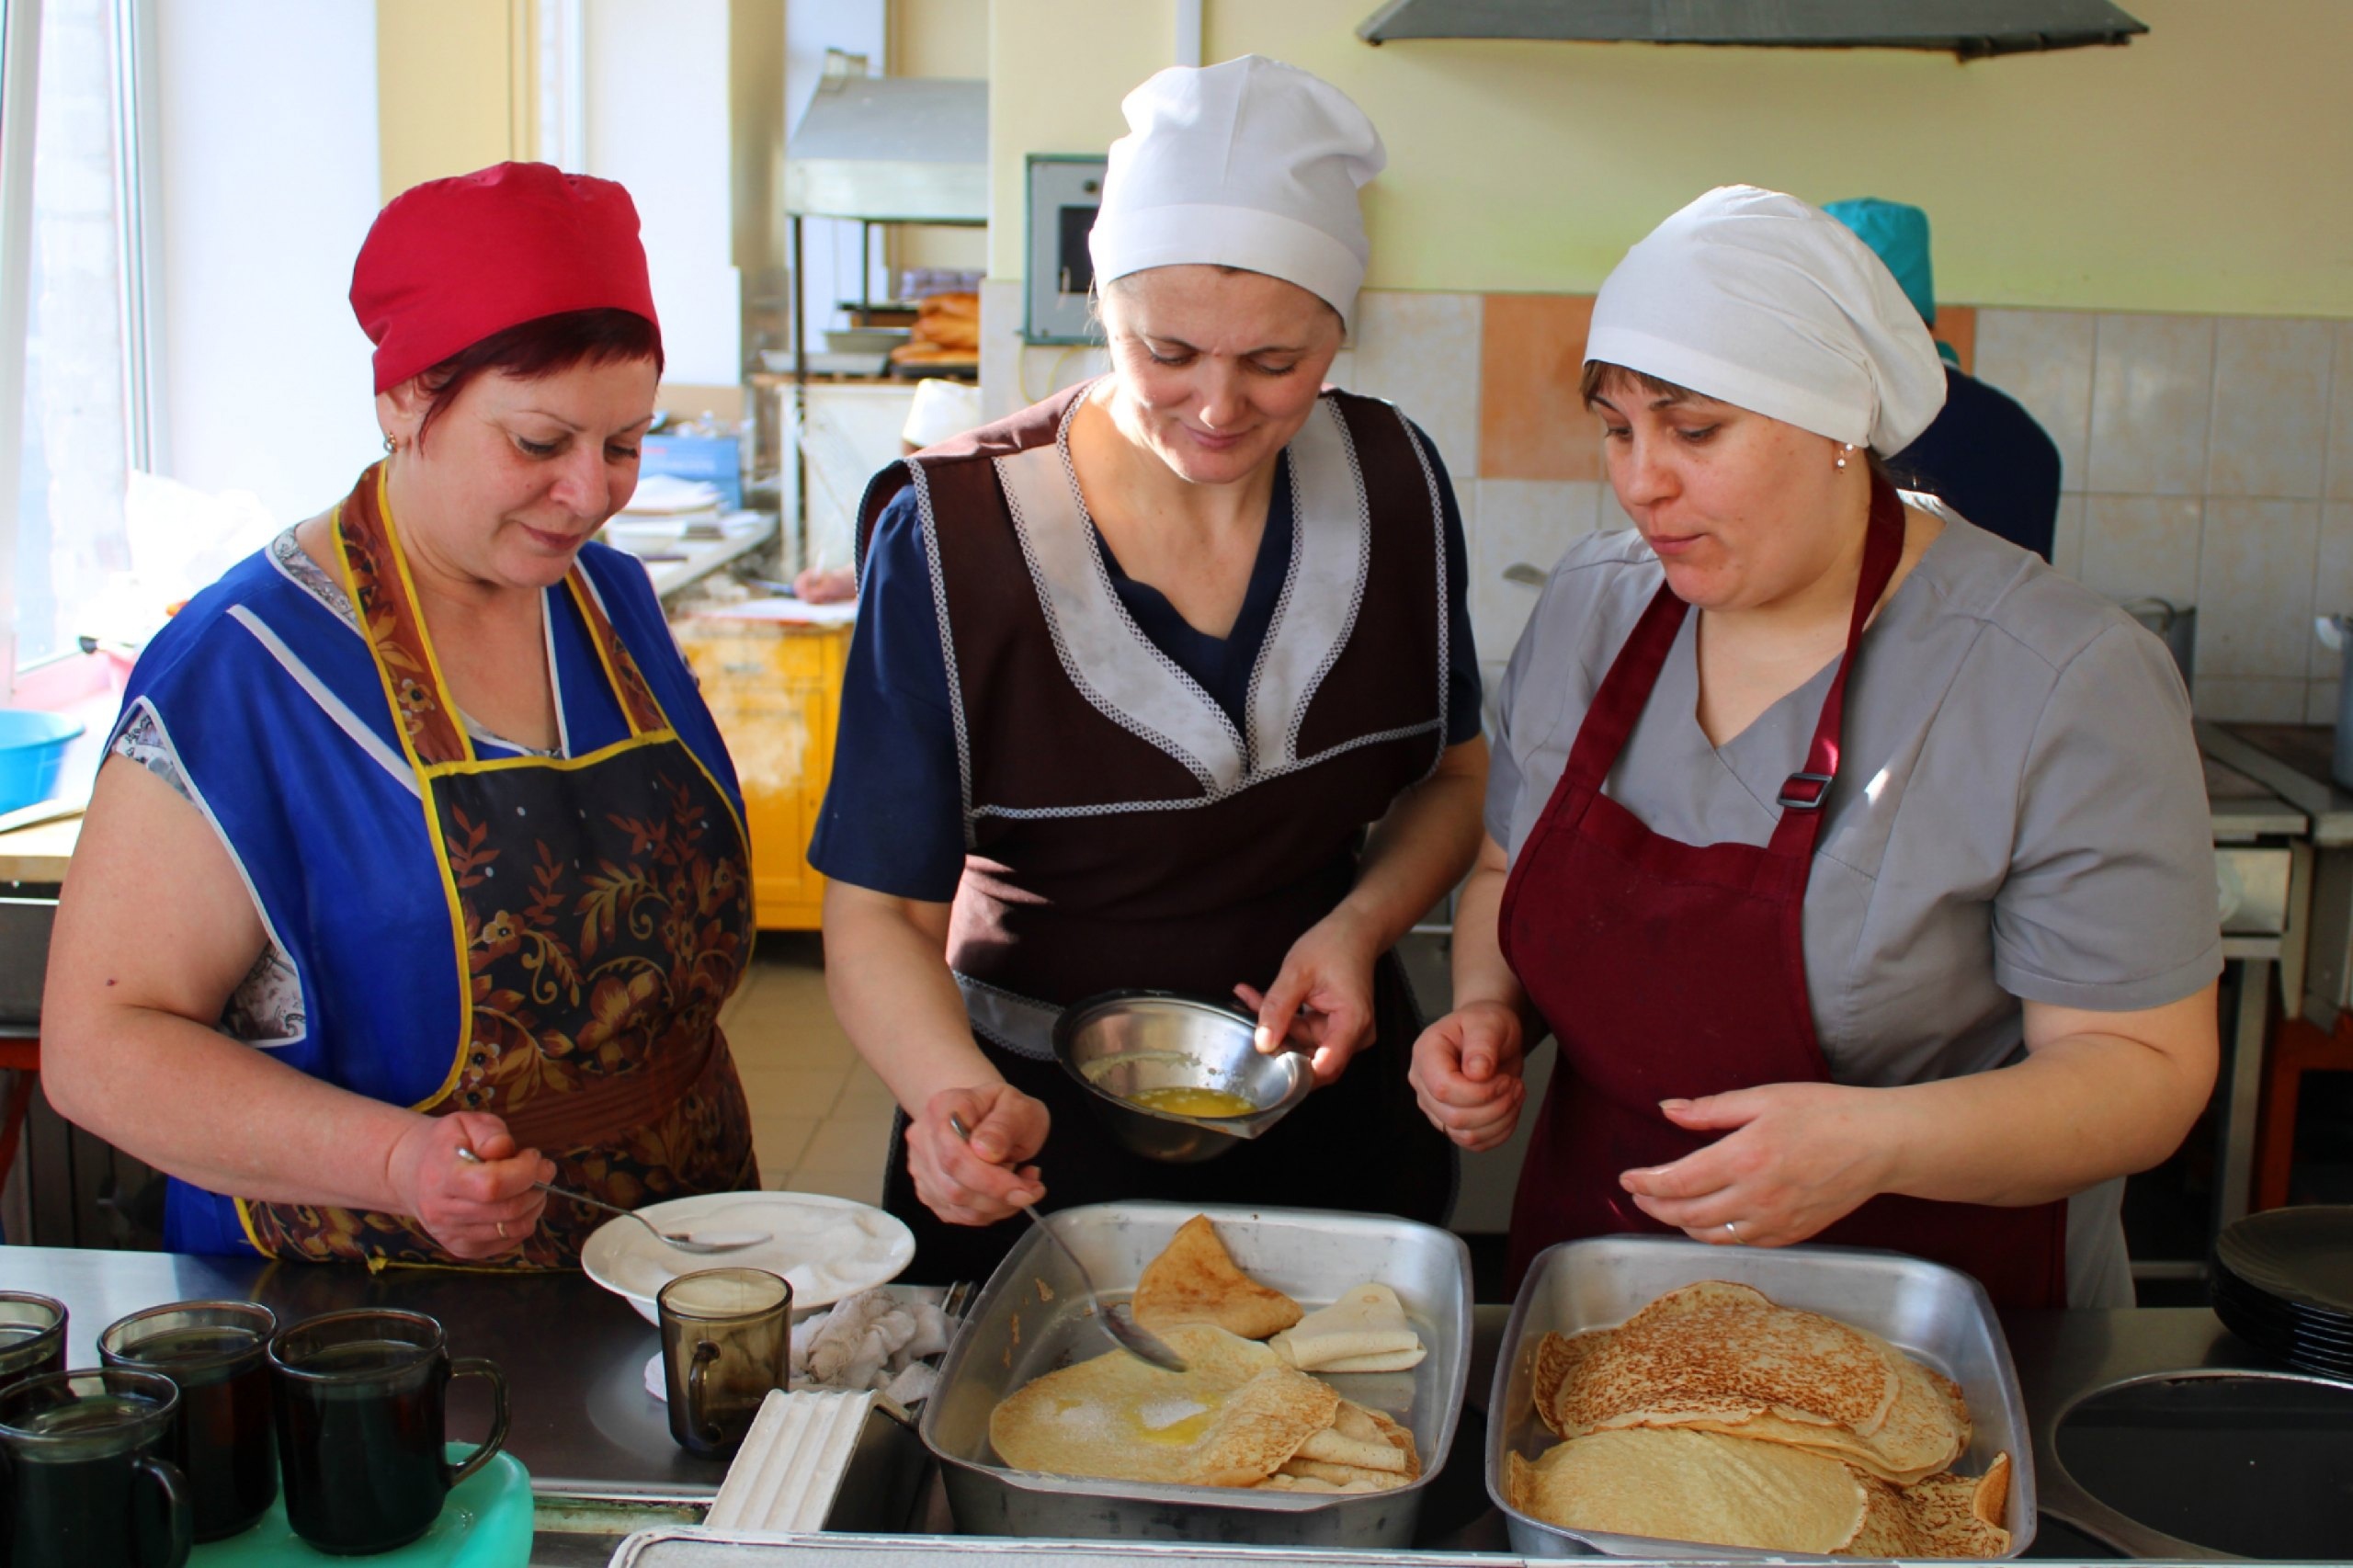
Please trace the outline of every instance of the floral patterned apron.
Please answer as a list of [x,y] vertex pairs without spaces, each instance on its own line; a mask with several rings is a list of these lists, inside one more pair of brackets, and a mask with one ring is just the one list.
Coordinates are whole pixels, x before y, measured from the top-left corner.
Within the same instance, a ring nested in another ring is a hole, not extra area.
[[[520,1146],[537,1148],[558,1166],[558,1183],[620,1205],[758,1186],[746,1102],[716,1017],[739,979],[754,939],[746,838],[733,802],[674,730],[576,563],[564,580],[631,732],[628,739],[579,757],[479,757],[443,681],[396,536],[381,464],[368,472],[331,521],[344,584],[361,619],[419,791],[448,898],[452,946],[470,994],[444,1083],[414,1108],[430,1114],[482,1110],[503,1118]],[[458,1265],[411,1216],[238,1199],[248,1237],[267,1256],[320,1261]],[[581,1244],[608,1216],[582,1205],[551,1199],[537,1230],[517,1251],[468,1267],[518,1270],[576,1267]]]

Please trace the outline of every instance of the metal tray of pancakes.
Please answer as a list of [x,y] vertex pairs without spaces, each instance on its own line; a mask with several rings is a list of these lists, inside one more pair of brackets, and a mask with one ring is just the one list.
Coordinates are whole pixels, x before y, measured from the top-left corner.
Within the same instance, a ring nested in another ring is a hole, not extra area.
[[1510,1453],[1532,1460],[1558,1441],[1532,1408],[1534,1351],[1546,1335],[1617,1326],[1667,1291],[1709,1279],[1751,1286],[1781,1306],[1815,1312],[1870,1332],[1960,1383],[1973,1422],[1970,1445],[1951,1469],[1964,1475],[1982,1474],[1999,1453],[2008,1454],[2011,1471],[2005,1517],[2011,1557],[2020,1556],[2032,1540],[2037,1515],[2032,1443],[2015,1366],[1991,1301],[1976,1280],[1956,1270],[1904,1255],[1870,1249],[1803,1245],[1772,1249],[1712,1245],[1676,1236],[1596,1237],[1557,1244],[1538,1256],[1522,1284],[1499,1349],[1490,1397],[1485,1474],[1487,1494],[1506,1517],[1512,1549],[1525,1557],[1609,1556],[1724,1561],[1805,1561],[1800,1554],[1564,1528],[1526,1515],[1507,1502],[1505,1476]]
[[1145,1268],[1189,1218],[1205,1214],[1242,1270],[1313,1311],[1369,1279],[1392,1287],[1429,1353],[1411,1372],[1318,1374],[1344,1397],[1389,1415],[1410,1428],[1423,1462],[1421,1480],[1396,1489],[1356,1495],[1127,1483],[1017,1471],[1001,1464],[989,1438],[991,1414],[1001,1400],[1036,1378],[1109,1350],[1109,1337],[1086,1315],[1078,1280],[1044,1238],[1029,1227],[990,1279],[941,1368],[940,1386],[924,1407],[919,1432],[938,1460],[957,1528],[965,1534],[1074,1540],[1164,1540],[1285,1547],[1404,1548],[1410,1544],[1427,1486],[1444,1466],[1462,1404],[1472,1343],[1468,1248],[1449,1233],[1400,1219],[1309,1210],[1126,1201],[1072,1208],[1051,1216],[1058,1233],[1079,1256],[1107,1303],[1127,1299]]

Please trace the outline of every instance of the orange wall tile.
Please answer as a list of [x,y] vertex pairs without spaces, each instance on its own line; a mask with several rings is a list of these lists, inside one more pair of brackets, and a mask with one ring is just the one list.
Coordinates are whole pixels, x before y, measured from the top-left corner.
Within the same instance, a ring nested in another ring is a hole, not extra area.
[[1603,478],[1599,422],[1584,409],[1577,393],[1593,301],[1590,296],[1506,294],[1485,296],[1483,308],[1479,474],[1484,478],[1595,482]]
[[1958,353],[1960,369],[1965,373],[1973,373],[1975,307],[1938,304],[1937,322],[1934,330],[1935,336],[1951,347]]

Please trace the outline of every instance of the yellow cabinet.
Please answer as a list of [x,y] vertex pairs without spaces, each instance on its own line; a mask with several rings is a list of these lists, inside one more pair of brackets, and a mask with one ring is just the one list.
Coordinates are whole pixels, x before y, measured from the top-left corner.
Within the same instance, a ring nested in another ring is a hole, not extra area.
[[814,929],[820,925],[824,878],[808,865],[805,853],[818,819],[833,760],[839,697],[852,627],[754,620],[710,615],[684,619],[673,627],[731,755],[743,790],[751,850],[756,923],[762,929]]

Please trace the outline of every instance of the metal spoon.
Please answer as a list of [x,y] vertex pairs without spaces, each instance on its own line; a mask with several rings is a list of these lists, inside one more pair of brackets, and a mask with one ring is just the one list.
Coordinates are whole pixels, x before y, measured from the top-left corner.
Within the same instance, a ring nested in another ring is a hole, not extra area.
[[[1095,1319],[1119,1346],[1145,1361],[1168,1371],[1183,1373],[1188,1365],[1170,1346],[1133,1319],[1127,1303],[1107,1304],[1102,1301],[1084,1264],[1035,1207],[1025,1207],[1022,1210],[1075,1272]],[[949,1119],[951,1130],[969,1145],[972,1134],[961,1117],[952,1113]]]
[[[667,1245],[690,1254],[704,1256],[730,1253],[757,1245],[771,1239],[772,1233],[731,1232],[719,1233],[715,1239],[702,1240],[688,1234],[664,1232],[637,1212],[551,1184],[535,1181],[535,1190],[634,1220]],[[472,1164],[484,1163],[472,1149],[461,1145],[456,1151],[460,1160]]]

